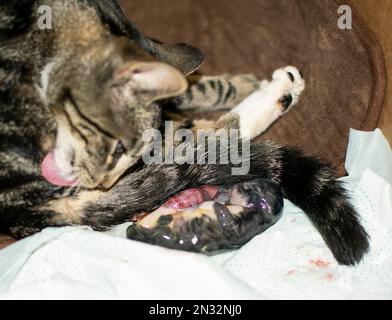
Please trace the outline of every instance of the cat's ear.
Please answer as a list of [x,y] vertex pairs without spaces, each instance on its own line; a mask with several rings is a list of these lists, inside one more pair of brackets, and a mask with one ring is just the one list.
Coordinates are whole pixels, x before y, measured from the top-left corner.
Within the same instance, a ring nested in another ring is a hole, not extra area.
[[156,40],[148,39],[153,50],[153,55],[160,60],[171,65],[179,70],[186,76],[196,71],[200,66],[203,61],[204,57],[203,52],[199,49],[187,44],[182,43],[174,44],[162,44]]
[[119,67],[114,74],[115,82],[120,85],[124,86],[124,90],[129,91],[141,101],[146,104],[148,104],[154,101],[179,95],[185,92],[188,86],[188,83],[184,76],[178,70],[167,64],[159,62],[132,62]]

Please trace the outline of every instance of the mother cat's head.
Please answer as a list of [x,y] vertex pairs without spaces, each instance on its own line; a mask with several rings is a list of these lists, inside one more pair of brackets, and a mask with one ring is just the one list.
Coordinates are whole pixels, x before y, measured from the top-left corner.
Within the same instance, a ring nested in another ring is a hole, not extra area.
[[57,123],[57,136],[55,149],[46,156],[42,164],[43,175],[51,183],[63,186],[80,185],[87,188],[103,187],[110,188],[128,168],[138,161],[145,146],[141,139],[144,130],[160,126],[160,110],[155,101],[182,94],[187,89],[187,82],[184,75],[194,71],[202,62],[202,55],[200,51],[189,46],[181,45],[166,46],[145,38],[128,22],[115,1],[72,0],[68,1],[53,0],[44,2],[51,5],[53,17],[53,31],[36,31],[35,34],[45,33],[45,41],[49,41],[53,54],[41,70],[40,84],[44,98]]

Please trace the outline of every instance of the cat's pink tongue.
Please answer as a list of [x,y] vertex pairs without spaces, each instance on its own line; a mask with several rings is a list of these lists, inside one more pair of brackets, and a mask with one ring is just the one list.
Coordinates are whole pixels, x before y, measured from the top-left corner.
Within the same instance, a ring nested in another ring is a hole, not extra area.
[[50,152],[45,158],[42,163],[41,165],[41,169],[43,177],[50,183],[54,185],[67,187],[65,186],[73,186],[77,183],[75,179],[71,179],[64,177],[64,175],[61,170],[58,166],[55,160],[54,153]]

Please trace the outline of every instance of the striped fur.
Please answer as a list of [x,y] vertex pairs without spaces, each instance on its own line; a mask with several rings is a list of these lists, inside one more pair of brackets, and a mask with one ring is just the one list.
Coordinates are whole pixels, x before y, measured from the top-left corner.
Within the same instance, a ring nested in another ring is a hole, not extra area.
[[[95,81],[82,81],[89,72],[94,76],[90,79],[104,81],[111,73],[113,64],[96,64],[99,68],[84,69],[113,43],[111,56],[124,57],[124,51],[144,63],[162,61],[177,68],[187,75],[198,67],[202,59],[200,51],[189,46],[167,46],[144,37],[128,20],[115,0],[102,1],[86,0],[8,0],[0,5],[0,231],[10,233],[18,237],[24,237],[39,231],[48,226],[87,224],[100,231],[128,220],[130,215],[146,210],[150,211],[158,207],[168,198],[184,189],[204,185],[218,185],[229,188],[236,184],[259,178],[266,178],[278,184],[286,197],[302,208],[319,231],[340,263],[350,265],[360,261],[369,246],[367,236],[340,183],[335,181],[333,171],[322,161],[306,156],[294,149],[269,143],[251,144],[251,172],[244,176],[231,176],[231,165],[175,165],[145,166],[136,161],[124,177],[109,190],[92,190],[56,187],[47,182],[41,175],[40,163],[45,155],[53,149],[60,134],[57,113],[69,108],[78,120],[87,109],[77,110],[79,105],[104,104],[106,95],[102,95],[102,88]],[[204,110],[211,108],[233,110],[242,99],[257,89],[260,84],[252,77],[243,76],[235,77],[226,76],[221,78],[204,78],[191,81],[190,89],[173,101],[179,109]],[[110,124],[105,123],[107,116],[87,117],[80,123],[88,127],[83,129],[81,125],[76,125],[73,131],[94,129],[92,137],[106,136],[104,131],[116,130],[106,134],[108,141],[118,133],[129,132],[126,127],[119,126],[124,116],[114,113]],[[143,108],[134,109],[136,131],[125,142],[137,140],[141,131],[148,127],[159,127],[160,105],[154,103]],[[36,30],[37,8],[41,3],[54,6],[56,28],[51,31]],[[238,128],[239,119],[232,117],[222,125]],[[40,87],[50,72],[48,93]],[[90,158],[98,157],[102,151],[89,148]],[[139,101],[157,96],[158,92],[146,92],[150,95],[139,97]],[[170,68],[174,83],[180,83],[180,76]],[[54,61],[62,61],[61,69],[57,63],[50,71],[47,66]],[[104,112],[108,104],[92,110]],[[86,58],[85,52],[93,53],[94,59]]]

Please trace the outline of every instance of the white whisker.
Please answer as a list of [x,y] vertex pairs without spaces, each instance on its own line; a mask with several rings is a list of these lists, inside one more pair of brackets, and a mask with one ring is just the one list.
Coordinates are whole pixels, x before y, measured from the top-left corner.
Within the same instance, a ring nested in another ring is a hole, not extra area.
[[78,193],[82,187],[80,184],[81,180],[82,179],[78,179],[71,187],[67,188],[64,194],[64,197],[68,197],[74,193]]

